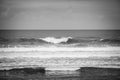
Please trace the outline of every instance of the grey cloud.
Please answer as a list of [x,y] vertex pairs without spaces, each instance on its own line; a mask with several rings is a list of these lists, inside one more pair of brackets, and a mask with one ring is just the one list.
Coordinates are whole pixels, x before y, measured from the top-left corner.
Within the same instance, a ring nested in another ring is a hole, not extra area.
[[32,29],[36,28],[41,29],[60,29],[58,28],[67,29],[74,29],[72,28],[79,29],[90,29],[88,28],[97,29],[120,29],[119,27],[120,21],[120,4],[120,0],[0,0],[0,25],[4,26],[6,28],[4,29],[14,28],[19,29],[21,28]]

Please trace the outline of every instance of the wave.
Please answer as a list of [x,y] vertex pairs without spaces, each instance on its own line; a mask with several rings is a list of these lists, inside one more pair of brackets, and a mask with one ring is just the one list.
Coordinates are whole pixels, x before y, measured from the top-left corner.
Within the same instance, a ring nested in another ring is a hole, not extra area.
[[42,40],[48,42],[57,44],[56,43],[68,42],[67,41],[73,38],[71,37],[63,37],[59,38],[51,37],[48,37],[44,38],[39,38]]
[[59,47],[64,46],[73,46],[71,47],[75,46],[73,47],[83,46],[81,47],[86,46],[120,46],[120,38],[116,38],[112,39],[114,38],[104,39],[97,37],[58,37],[60,38],[52,37],[46,37],[44,38],[22,38],[10,39],[0,38],[0,47],[16,47],[14,46],[21,47],[31,47],[36,46],[34,47],[39,46],[61,46]]

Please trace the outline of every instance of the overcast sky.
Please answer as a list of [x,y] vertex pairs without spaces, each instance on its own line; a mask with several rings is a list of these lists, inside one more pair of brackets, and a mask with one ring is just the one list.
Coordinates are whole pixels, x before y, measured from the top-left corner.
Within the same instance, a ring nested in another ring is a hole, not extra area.
[[82,29],[120,29],[120,0],[0,0],[0,29],[41,29]]

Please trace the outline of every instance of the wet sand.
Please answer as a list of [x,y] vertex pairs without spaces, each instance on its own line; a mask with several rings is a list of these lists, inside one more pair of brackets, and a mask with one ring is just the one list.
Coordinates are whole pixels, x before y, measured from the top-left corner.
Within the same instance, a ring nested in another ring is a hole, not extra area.
[[48,75],[46,74],[50,71],[46,71],[45,68],[41,67],[37,68],[23,68],[17,69],[19,68],[8,70],[0,70],[0,80],[120,80],[120,68],[106,68],[90,67],[81,67],[79,70],[73,71],[79,74],[74,74],[74,73],[70,75],[65,74],[65,75],[60,74],[59,76],[59,74],[57,75],[58,74],[54,75],[55,74]]
[[80,77],[81,79],[79,80],[120,80],[120,68],[102,68],[88,67],[83,67],[79,70],[80,72]]

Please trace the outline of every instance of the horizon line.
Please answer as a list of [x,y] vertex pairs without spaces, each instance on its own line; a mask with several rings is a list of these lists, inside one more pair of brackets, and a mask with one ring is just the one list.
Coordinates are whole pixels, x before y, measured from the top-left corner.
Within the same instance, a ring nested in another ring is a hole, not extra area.
[[58,31],[61,30],[65,31],[66,30],[71,30],[69,31],[74,30],[78,31],[81,30],[120,30],[120,29],[4,29],[0,29],[0,31],[5,30],[38,30],[42,31],[43,30],[43,31],[47,30],[45,31],[50,30],[48,31],[52,30],[50,31],[54,30]]

